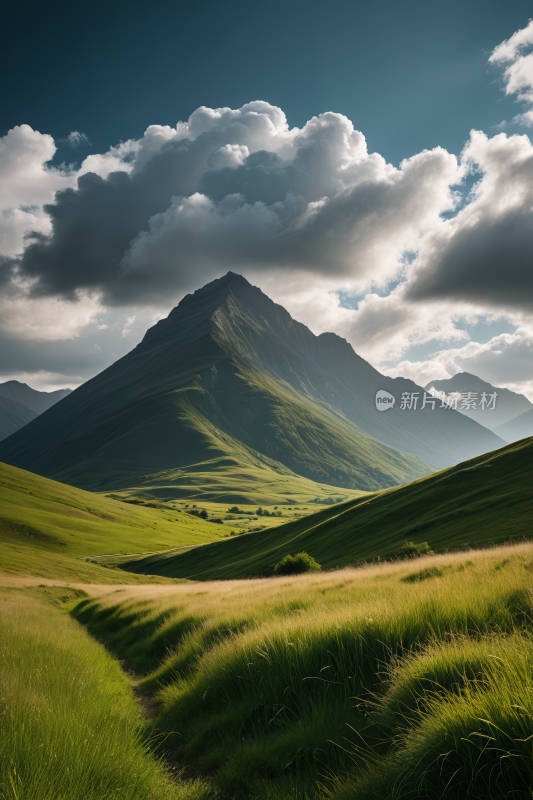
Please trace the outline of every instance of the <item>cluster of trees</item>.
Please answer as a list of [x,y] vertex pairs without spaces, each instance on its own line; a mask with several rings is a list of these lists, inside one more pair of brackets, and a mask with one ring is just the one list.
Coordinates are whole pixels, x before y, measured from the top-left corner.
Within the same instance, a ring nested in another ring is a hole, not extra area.
[[[213,518],[209,519],[208,513],[205,508],[200,510],[193,506],[190,510],[185,513],[187,513],[196,516],[205,520],[209,520],[209,521],[214,523],[223,524],[223,520],[220,518]],[[187,506],[184,507],[187,508]]]
[[250,511],[241,510],[236,505],[228,509],[228,514],[243,514],[252,515],[255,513],[255,516],[282,516],[282,512],[278,510],[278,506],[273,509],[275,510],[271,512],[267,509],[260,507],[254,512]]

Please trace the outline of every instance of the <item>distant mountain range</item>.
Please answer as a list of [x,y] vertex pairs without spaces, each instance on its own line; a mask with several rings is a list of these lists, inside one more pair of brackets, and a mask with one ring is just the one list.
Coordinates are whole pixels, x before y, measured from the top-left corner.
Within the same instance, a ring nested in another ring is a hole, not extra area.
[[64,397],[71,393],[70,389],[59,390],[52,392],[41,392],[33,389],[26,384],[13,380],[0,384],[0,441],[4,439],[24,426]]
[[510,442],[514,442],[525,438],[533,436],[533,408],[516,417],[508,422],[499,426],[494,432],[498,435]]
[[[493,431],[507,441],[515,441],[505,437],[502,429],[499,427],[522,414],[533,410],[533,405],[524,395],[516,393],[506,388],[496,387],[476,376],[466,372],[461,372],[449,379],[432,381],[424,388],[428,391],[434,389],[449,396],[453,393],[458,393],[464,395],[469,392],[476,395],[474,399],[475,407],[463,408],[461,402],[457,402],[457,410]],[[480,402],[483,392],[488,396],[497,393],[495,403],[482,409]]]
[[[178,487],[192,472],[228,474],[236,486],[253,470],[260,470],[263,481],[301,476],[319,483],[352,489],[373,490],[402,483],[502,446],[506,443],[489,430],[456,411],[423,405],[424,390],[409,380],[386,378],[360,357],[344,339],[330,332],[317,336],[242,277],[231,272],[185,297],[166,319],[156,324],[133,351],[78,389],[0,444],[0,460],[85,489],[103,490],[152,485]],[[397,400],[384,411],[377,410],[376,393],[382,389]]]

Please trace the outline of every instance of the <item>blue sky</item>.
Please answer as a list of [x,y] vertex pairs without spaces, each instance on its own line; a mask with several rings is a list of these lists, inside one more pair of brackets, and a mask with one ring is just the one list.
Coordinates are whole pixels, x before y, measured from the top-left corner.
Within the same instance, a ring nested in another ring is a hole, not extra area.
[[[232,268],[243,273],[317,332],[333,328],[380,369],[426,382],[464,369],[533,395],[530,243],[533,182],[529,177],[533,73],[527,59],[533,40],[528,31],[530,2],[366,3],[300,2],[184,4],[11,5],[0,52],[5,76],[0,132],[0,276],[4,298],[0,378],[18,377],[38,386],[77,385],[130,349],[154,320],[167,313],[185,293]],[[491,59],[492,51],[522,29],[523,37]],[[235,110],[208,118],[195,111],[201,107]],[[484,135],[470,139],[473,128]]]
[[[369,146],[394,164],[418,151],[439,145],[458,154],[473,127],[485,130],[516,113],[513,99],[502,97],[500,71],[486,64],[488,55],[498,43],[526,24],[533,8],[529,1],[451,0],[447,3],[409,2],[307,2],[275,0],[267,5],[246,2],[197,4],[168,2],[149,4],[95,2],[88,5],[10,4],[2,46],[3,74],[11,75],[3,89],[1,134],[23,122],[60,140],[74,130],[85,132],[92,145],[85,152],[103,152],[121,140],[140,137],[150,123],[174,125],[180,119],[186,119],[200,105],[238,108],[251,100],[262,99],[285,110],[290,126],[301,126],[314,115],[330,110],[346,115],[367,138]],[[73,153],[64,146],[57,155],[68,160]]]

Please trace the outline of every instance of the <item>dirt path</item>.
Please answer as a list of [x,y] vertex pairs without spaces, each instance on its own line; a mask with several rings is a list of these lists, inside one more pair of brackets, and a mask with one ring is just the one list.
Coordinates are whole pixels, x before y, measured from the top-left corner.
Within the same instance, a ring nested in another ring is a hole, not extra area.
[[[209,780],[209,778],[192,764],[184,764],[180,749],[173,747],[167,747],[163,745],[157,748],[156,753],[161,760],[170,777],[175,780],[198,779]],[[142,690],[142,683],[144,676],[136,671],[129,660],[120,660],[119,663],[122,669],[131,681],[133,692],[139,708],[140,715],[146,722],[156,718],[161,708],[161,704],[157,702],[154,698]]]

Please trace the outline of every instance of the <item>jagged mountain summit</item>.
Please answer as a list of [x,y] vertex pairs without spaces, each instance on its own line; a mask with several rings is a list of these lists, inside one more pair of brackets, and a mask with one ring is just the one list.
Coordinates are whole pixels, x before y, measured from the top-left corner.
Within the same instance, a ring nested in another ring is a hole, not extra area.
[[[493,431],[504,439],[503,431],[495,429],[528,411],[533,410],[533,404],[523,395],[502,387],[496,387],[474,375],[466,372],[461,372],[448,379],[432,381],[426,385],[425,390],[434,389],[439,392],[444,392],[448,397],[454,393],[461,394],[464,398],[469,392],[473,397],[473,404],[457,402],[457,410]],[[483,408],[480,401],[484,392],[489,401]],[[495,402],[490,401],[490,396],[496,394]]]
[[21,428],[70,393],[70,389],[59,390],[52,392],[42,392],[33,389],[26,384],[15,380],[11,380],[0,384],[0,441],[6,438]]
[[[60,414],[53,407],[0,445],[0,460],[73,485],[100,490],[154,484],[179,486],[185,472],[231,470],[236,484],[250,470],[263,470],[263,478],[296,474],[317,482],[354,489],[372,490],[398,484],[502,446],[505,442],[483,427],[451,409],[402,407],[401,395],[423,395],[423,390],[410,380],[386,378],[360,357],[344,339],[330,332],[317,336],[242,277],[231,272],[185,297],[166,318],[148,330],[142,342],[129,354],[62,400]],[[395,396],[397,402],[384,413],[377,410],[375,396],[380,388]]]

